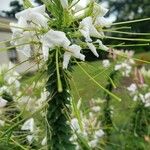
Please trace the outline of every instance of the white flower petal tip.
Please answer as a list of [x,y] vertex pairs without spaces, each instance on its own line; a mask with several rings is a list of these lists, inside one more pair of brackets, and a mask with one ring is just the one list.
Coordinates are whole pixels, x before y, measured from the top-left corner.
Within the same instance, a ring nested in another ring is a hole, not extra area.
[[45,146],[47,143],[47,137],[44,137],[44,138],[41,143],[42,146]]
[[112,25],[112,21],[109,20],[109,19],[102,17],[97,17],[95,21],[94,25],[98,27],[110,27]]
[[101,42],[103,41],[98,40],[94,43],[98,43],[99,44],[99,48],[103,50],[108,51],[110,49]]
[[61,6],[62,4],[63,9],[67,9],[68,7],[68,0],[60,0]]
[[101,17],[105,15],[106,15],[106,14],[109,10],[101,5],[96,3],[95,3],[94,7],[93,11],[94,9],[93,14],[96,14],[97,16],[101,16]]
[[99,57],[99,55],[96,50],[96,48],[93,43],[91,43],[87,42],[87,45],[92,52],[96,57]]
[[35,127],[34,120],[35,119],[31,118],[29,119],[22,125],[21,130],[29,130],[30,132],[34,132]]
[[85,56],[84,55],[80,53],[81,49],[81,47],[75,44],[72,45],[67,47],[66,50],[67,50],[64,54],[63,65],[63,69],[67,69],[69,62],[69,61],[71,57],[72,56],[83,61],[85,60]]
[[6,106],[8,102],[8,101],[0,97],[0,108],[2,108]]
[[71,57],[71,53],[67,52],[64,53],[63,62],[63,69],[67,69],[68,67],[69,61]]

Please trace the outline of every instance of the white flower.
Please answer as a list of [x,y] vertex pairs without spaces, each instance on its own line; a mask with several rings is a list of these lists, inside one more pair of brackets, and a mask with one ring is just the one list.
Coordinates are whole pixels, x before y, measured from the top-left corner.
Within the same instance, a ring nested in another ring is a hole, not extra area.
[[71,42],[69,41],[64,32],[59,31],[55,31],[51,29],[52,30],[49,30],[46,34],[42,36],[41,40],[42,44],[42,48],[44,59],[46,60],[48,59],[49,49],[54,49],[56,47],[63,47],[65,48],[69,46]]
[[34,136],[32,135],[27,135],[26,138],[28,141],[30,145],[33,141],[34,139]]
[[3,92],[11,93],[11,92],[8,88],[7,86],[3,86],[1,87],[0,88],[0,94],[5,93]]
[[97,146],[98,142],[98,141],[99,140],[95,139],[91,141],[90,140],[89,144],[91,148],[95,148]]
[[97,17],[94,24],[96,27],[102,27],[100,28],[106,27],[110,27],[112,24],[113,23],[109,20],[103,17]]
[[96,3],[94,3],[93,14],[96,16],[100,16],[101,17],[105,15],[108,11],[109,10],[105,8],[101,5]]
[[71,42],[69,40],[66,36],[64,32],[59,31],[55,31],[51,29],[52,30],[49,30],[46,34],[42,36],[41,41],[43,45],[50,48],[51,49],[55,48],[56,47],[63,47],[65,48],[69,46]]
[[2,108],[6,106],[8,102],[8,101],[0,97],[0,108]]
[[114,70],[116,71],[121,69],[122,65],[121,64],[117,64],[117,66],[116,64]]
[[102,109],[98,106],[94,106],[93,108],[92,106],[92,111],[97,112],[98,112]]
[[141,98],[141,100],[145,106],[146,107],[150,107],[150,92],[148,93],[144,94],[146,95],[140,94],[139,93],[139,97]]
[[120,64],[115,65],[115,68],[114,68],[117,72],[117,70],[121,70],[123,76],[124,76],[128,77],[132,70],[132,66],[128,63],[130,62],[125,61]]
[[15,15],[17,19],[21,19],[19,18],[22,17],[27,21],[32,23],[32,25],[36,26],[34,25],[38,26],[41,25],[39,26],[47,28],[48,27],[47,23],[48,21],[47,17],[44,17],[48,15],[45,13],[45,5],[42,5],[37,7],[31,8],[29,8],[24,10],[20,12]]
[[68,46],[67,51],[64,53],[63,66],[64,69],[67,69],[69,62],[69,61],[71,57],[71,56],[75,56],[74,57],[79,59],[83,61],[85,60],[85,56],[84,55],[80,53],[81,49],[81,47],[77,45],[73,44],[75,45]]
[[104,36],[103,32],[98,32],[96,28],[94,27],[92,17],[87,17],[83,19],[80,23],[80,28],[79,26],[80,29],[79,30],[86,40],[86,42],[92,42],[92,39],[89,37],[95,37],[100,38],[104,37]]
[[87,45],[92,52],[96,57],[99,57],[99,55],[96,50],[96,48],[93,43],[91,43],[87,42]]
[[20,86],[20,82],[15,78],[17,77],[12,77],[14,76],[10,77],[9,77],[7,81],[7,82],[10,86],[12,84],[13,86],[14,84],[16,88],[19,88]]
[[150,107],[150,92],[148,93],[146,93],[145,96],[145,107]]
[[0,127],[3,127],[5,125],[5,121],[1,120],[0,121]]
[[41,143],[42,147],[43,146],[47,144],[47,137],[44,137]]
[[98,41],[94,42],[99,44],[99,48],[106,51],[110,49],[106,46],[104,45],[103,44],[101,40],[96,40]]
[[102,63],[103,67],[108,68],[110,65],[110,61],[107,59],[103,60]]
[[28,130],[33,133],[35,129],[35,125],[34,120],[35,119],[31,118],[29,119],[22,125],[21,130]]
[[137,101],[138,97],[138,95],[136,95],[133,97],[133,101]]
[[132,83],[128,88],[127,86],[127,90],[133,93],[135,93],[137,90],[137,85],[134,83]]
[[72,7],[73,5],[72,10],[74,14],[74,17],[78,19],[78,18],[82,18],[85,14],[86,13],[86,9],[85,9],[89,3],[88,0],[85,1],[81,0],[73,0],[71,4]]
[[71,121],[71,125],[73,129],[73,130],[77,131],[81,129],[80,128],[77,118],[73,118]]
[[70,45],[71,43],[67,37],[66,36],[64,32],[51,30],[45,34],[42,38],[41,41],[43,45],[43,54],[46,59],[48,58],[48,54],[49,48],[52,49],[54,49],[56,47],[63,47],[65,51],[64,55],[63,66],[64,69],[67,69],[69,62],[69,61],[71,57],[72,56],[79,59],[84,61],[85,57],[84,55],[80,53],[81,49],[81,47],[75,44],[71,45]]
[[105,134],[103,130],[100,129],[96,131],[95,134],[95,138],[102,138],[100,137],[104,136],[104,134]]
[[45,5],[44,5],[37,7],[33,8],[29,8],[20,12],[16,14],[16,19],[17,17],[18,21],[17,23],[10,23],[10,26],[13,33],[12,35],[12,39],[11,44],[15,45],[17,50],[22,52],[28,57],[32,56],[31,55],[32,47],[33,44],[30,42],[34,41],[38,41],[36,30],[36,29],[43,28],[48,28],[48,23],[47,25],[48,20],[48,16],[45,12]]
[[144,67],[141,68],[141,73],[146,77],[150,78],[150,70],[146,70],[146,68]]
[[[23,32],[23,29],[28,27],[27,21],[22,17],[20,17],[17,23],[10,23],[10,27],[13,33],[13,38],[18,37],[18,38],[22,36],[19,35]],[[14,42],[13,40],[12,42]]]
[[68,7],[68,0],[60,0],[61,6],[62,4],[63,9],[67,9]]

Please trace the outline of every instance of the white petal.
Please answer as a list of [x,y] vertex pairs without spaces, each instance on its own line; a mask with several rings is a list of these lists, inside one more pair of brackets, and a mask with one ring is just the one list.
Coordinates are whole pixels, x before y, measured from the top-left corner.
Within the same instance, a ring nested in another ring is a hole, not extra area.
[[21,52],[27,57],[31,57],[31,49],[30,44],[24,44],[26,45],[16,47],[16,50]]
[[97,17],[95,23],[96,26],[101,27],[110,27],[112,24],[113,23],[109,20],[103,17]]
[[46,28],[48,27],[47,21],[48,23],[48,19],[41,14],[39,13],[33,12],[30,18],[30,21],[31,19],[35,26],[36,24],[38,26],[39,25]]
[[27,21],[31,21],[37,25],[40,25],[44,27],[48,27],[47,24],[48,19],[44,16],[47,16],[45,12],[45,5],[44,5],[37,7],[33,8],[29,8],[24,10],[20,12],[15,15],[17,19],[21,19],[19,18],[22,17]]
[[128,88],[127,86],[127,90],[131,92],[135,92],[137,89],[137,85],[134,83],[132,83]]
[[104,36],[103,32],[99,32],[95,27],[93,23],[92,17],[87,17],[83,19],[80,23],[80,29],[79,30],[84,37],[85,37],[86,41],[87,42],[91,42],[92,41],[90,37],[94,37],[103,38]]
[[80,53],[81,49],[81,47],[75,44],[74,44],[70,46],[69,45],[68,49],[74,57],[78,58],[79,59],[84,61],[85,60],[85,56],[84,55]]
[[91,141],[90,140],[89,144],[91,148],[95,148],[97,146],[98,142],[98,141],[99,140],[95,139]]
[[29,130],[31,132],[35,131],[34,130],[35,125],[34,124],[34,120],[35,119],[31,118],[29,119],[22,125],[21,130]]
[[90,28],[90,36],[99,38],[103,38],[104,37],[104,33],[101,31],[100,33],[94,26],[93,24]]
[[47,137],[46,137],[42,140],[41,145],[43,146],[47,144]]
[[49,51],[49,47],[44,45],[43,43],[42,48],[43,56],[45,61],[49,60],[48,59]]
[[83,35],[86,40],[86,42],[92,42],[92,39],[90,37],[90,33],[87,29],[87,31],[80,29],[81,34]]
[[101,130],[99,130],[95,132],[95,136],[98,138],[100,138],[105,134],[103,130],[99,129]]
[[68,0],[60,0],[60,2],[63,8],[66,9],[68,8]]
[[80,130],[80,125],[79,127],[78,119],[77,118],[73,118],[71,121],[71,125],[74,131],[75,130],[77,130],[75,131]]
[[70,52],[66,52],[64,53],[63,62],[63,69],[67,69],[69,62],[69,61],[71,57],[71,53]]
[[8,101],[0,97],[0,108],[2,108],[6,106],[8,102]]
[[79,30],[81,33],[85,38],[87,42],[91,42],[92,41],[90,37],[90,29],[92,25],[92,18],[91,17],[87,17],[83,19],[80,23],[80,29]]
[[104,16],[108,11],[108,9],[104,8],[102,5],[95,3],[94,7],[93,11],[94,9],[93,13],[94,15],[99,16]]
[[41,42],[50,48],[53,48],[58,46],[59,47],[64,47],[64,48],[69,46],[70,45],[70,41],[69,40],[66,36],[64,32],[59,31],[55,31],[51,29],[52,30],[50,30],[41,38]]
[[36,12],[41,14],[44,15],[45,13],[45,5],[42,5],[37,7],[31,8],[29,8],[22,11],[18,13],[17,12],[15,16],[18,20],[20,17],[24,17],[23,18],[28,20],[30,16],[30,15],[32,12]]
[[26,136],[26,137],[30,145],[33,141],[34,137],[33,135],[30,135]]
[[99,48],[106,51],[110,49],[106,46],[104,45],[103,45],[102,41],[98,40],[95,42],[99,44]]
[[89,48],[93,53],[96,57],[99,57],[99,55],[96,50],[96,47],[92,44],[94,43],[88,43],[87,41],[87,44]]

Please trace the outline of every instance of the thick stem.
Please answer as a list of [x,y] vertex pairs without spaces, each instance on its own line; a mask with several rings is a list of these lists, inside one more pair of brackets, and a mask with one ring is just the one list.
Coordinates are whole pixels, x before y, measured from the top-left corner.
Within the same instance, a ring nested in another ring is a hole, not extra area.
[[[67,117],[70,112],[69,106],[70,104],[70,96],[68,84],[69,84],[67,73],[62,69],[62,65],[61,67],[56,60],[56,54],[57,54],[57,60],[59,60],[59,62],[62,62],[62,56],[57,53],[56,53],[52,51],[51,53],[50,51],[50,56],[48,62],[48,72],[49,78],[47,82],[47,87],[46,85],[47,91],[48,91],[52,94],[53,93],[54,95],[50,101],[48,103],[49,105],[47,113],[48,130],[47,134],[48,144],[48,149],[51,150],[73,150],[75,149],[74,145],[70,142],[71,133],[71,129],[68,123],[67,124],[68,119]],[[59,74],[59,79],[62,85],[63,90],[59,91],[58,88],[58,72]],[[58,71],[59,68],[59,73]]]
[[[111,131],[113,126],[113,123],[111,115],[111,107],[110,109],[111,96],[107,93],[105,93],[105,98],[106,100],[105,105],[103,111],[104,113],[104,117],[102,122],[104,127],[105,126],[106,128],[105,130],[107,137],[108,140],[110,135],[111,135]],[[110,82],[110,80],[111,79],[113,82],[116,74],[116,71],[113,71],[110,75],[110,79],[109,79],[107,86],[106,84],[106,89],[111,92],[112,92],[113,88],[112,82]]]

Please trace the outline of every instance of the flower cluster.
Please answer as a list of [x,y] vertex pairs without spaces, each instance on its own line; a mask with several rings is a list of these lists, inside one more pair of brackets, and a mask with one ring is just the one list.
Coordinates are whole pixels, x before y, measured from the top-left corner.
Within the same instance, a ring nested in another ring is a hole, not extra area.
[[127,86],[127,90],[131,93],[130,94],[133,98],[134,101],[138,101],[137,100],[141,102],[142,102],[142,104],[146,107],[150,107],[150,90],[149,86],[145,84],[141,85],[139,85],[136,83],[132,83],[128,88]]
[[[27,57],[31,57],[33,54],[42,53],[44,60],[48,60],[49,52],[50,51],[58,49],[58,48],[62,50],[63,58],[63,69],[67,69],[70,60],[72,56],[83,61],[85,60],[85,56],[81,52],[82,49],[86,47],[90,49],[97,58],[99,55],[97,52],[96,47],[94,43],[99,45],[97,48],[107,50],[109,48],[102,44],[101,39],[105,37],[103,32],[103,28],[111,26],[111,22],[104,17],[108,10],[92,0],[89,1],[84,7],[80,5],[81,1],[73,0],[73,2],[69,4],[68,0],[60,0],[60,4],[62,8],[62,11],[66,12],[72,16],[72,20],[71,20],[68,28],[74,28],[74,31],[72,30],[70,35],[70,30],[65,30],[60,24],[59,31],[55,26],[55,15],[48,15],[52,13],[47,11],[46,10],[45,5],[40,6],[26,9],[16,14],[16,18],[18,19],[18,23],[10,23],[10,26],[13,33],[11,43],[16,46],[17,50],[23,52]],[[93,41],[93,37],[99,40]],[[62,18],[65,20],[70,19],[66,18]],[[84,37],[85,43],[83,40]],[[80,11],[80,16],[79,14]]]
[[114,70],[116,71],[120,71],[121,72],[123,76],[128,77],[129,77],[131,72],[133,68],[133,66],[135,63],[133,59],[132,58],[132,57],[134,53],[133,51],[115,51],[115,53],[119,56],[125,57],[127,59],[123,59],[122,61],[122,59],[117,61],[117,65],[116,63]]
[[[80,106],[81,108],[81,100],[78,101],[77,108],[79,112],[80,109],[80,116],[82,119],[81,121],[79,118],[73,117],[71,120],[71,126],[74,132],[75,132],[73,136],[71,138],[71,142],[72,140],[75,144],[76,142],[77,148],[75,149],[81,149],[79,143],[78,145],[77,140],[79,135],[84,137],[88,142],[88,144],[91,148],[95,148],[99,146],[101,142],[102,141],[105,134],[103,130],[102,131],[101,122],[99,119],[101,112],[101,107],[99,106],[102,102],[102,100],[100,99],[91,99],[90,102],[91,107],[90,108],[88,111],[88,114],[84,114],[84,112],[82,112]],[[73,115],[75,115],[74,113]]]
[[[25,139],[22,140],[27,140],[30,145],[34,142],[35,142],[41,143],[41,147],[45,145],[45,135],[46,137],[45,128],[45,123],[43,117],[47,116],[46,115],[46,112],[44,108],[46,107],[47,103],[47,98],[50,94],[44,89],[43,85],[44,81],[42,80],[35,83],[35,82],[29,85],[26,82],[21,84],[19,80],[21,79],[21,75],[17,72],[15,71],[15,67],[11,62],[8,66],[4,65],[0,66],[0,119],[0,124],[1,132],[3,128],[7,127],[7,128],[17,123],[17,121],[24,120],[24,121],[18,128],[17,127],[13,133],[13,137],[18,136],[15,134],[19,132],[25,135]],[[30,118],[34,113],[38,114],[38,119],[35,115],[31,118]],[[41,119],[40,125],[39,123],[39,119]],[[19,120],[14,119],[19,117]],[[39,94],[34,94],[37,93]]]

